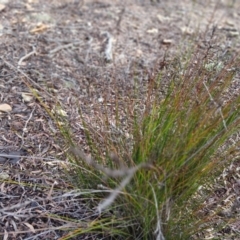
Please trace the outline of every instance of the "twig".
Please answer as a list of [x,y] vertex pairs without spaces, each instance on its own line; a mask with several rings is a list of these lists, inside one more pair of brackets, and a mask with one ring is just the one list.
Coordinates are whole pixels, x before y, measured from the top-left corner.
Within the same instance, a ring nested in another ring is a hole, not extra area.
[[27,238],[25,238],[25,240],[29,240],[40,239],[39,237],[45,234],[47,234],[51,232],[53,230],[46,230],[48,231],[40,232],[40,233],[33,236],[31,236]]
[[5,212],[11,210],[12,210],[24,207],[33,202],[33,200],[31,201],[27,201],[23,203],[19,203],[5,208],[0,209],[0,212]]
[[51,197],[53,192],[54,186],[58,184],[57,181],[54,181],[54,182],[51,187],[49,192],[46,198],[46,200],[50,200],[53,198]]
[[[72,222],[70,223],[68,223],[61,226],[56,227],[40,228],[36,228],[35,231],[38,232],[46,230],[47,232],[55,230],[59,230],[68,229],[68,230],[74,228],[72,229],[81,228],[87,228],[87,223],[85,224],[81,222],[82,223],[78,223]],[[11,231],[7,233],[9,234],[14,234],[29,233],[29,230],[19,230],[17,231]],[[0,236],[4,235],[5,234],[0,232]]]
[[106,39],[104,47],[104,57],[105,61],[109,62],[112,61],[113,57],[112,48],[113,38],[109,32],[105,32],[102,34],[106,35]]
[[37,53],[35,47],[33,47],[33,51],[32,51],[21,58],[20,59],[18,62],[18,67],[19,69],[22,64],[22,62],[34,54],[36,54]]
[[36,106],[34,106],[33,110],[31,111],[33,112],[31,112],[29,117],[25,123],[23,130],[22,136],[21,137],[22,141],[21,148],[23,147],[24,141],[24,133],[27,132],[27,126],[29,122],[33,115],[33,113],[35,110]]
[[30,156],[14,155],[10,154],[0,154],[0,157],[10,158],[17,157],[15,158],[20,157],[27,159],[33,158],[37,159],[44,160],[48,161],[52,163],[57,162],[57,163],[60,162],[64,162],[66,161],[55,158],[46,158],[42,157]]
[[57,52],[63,49],[69,48],[75,46],[73,45],[77,45],[81,43],[81,41],[77,41],[79,42],[75,42],[64,45],[59,46],[49,52],[49,56],[50,54],[51,56]]

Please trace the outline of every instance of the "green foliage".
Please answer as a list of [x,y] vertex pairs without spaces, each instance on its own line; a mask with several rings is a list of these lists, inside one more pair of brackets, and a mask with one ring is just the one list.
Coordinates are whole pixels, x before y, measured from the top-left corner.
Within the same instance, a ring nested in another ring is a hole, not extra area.
[[[99,221],[97,229],[117,239],[157,239],[165,239],[188,239],[203,228],[203,223],[209,221],[205,219],[199,220],[198,209],[202,199],[194,197],[200,187],[208,181],[213,181],[213,176],[217,176],[218,172],[223,166],[223,159],[228,158],[234,147],[227,144],[227,140],[239,129],[240,120],[239,116],[240,104],[240,97],[231,97],[225,102],[225,97],[235,75],[235,70],[240,61],[236,58],[226,63],[217,64],[210,68],[207,60],[207,55],[203,58],[200,53],[198,58],[184,59],[185,56],[176,58],[177,64],[172,64],[167,75],[168,81],[166,85],[164,72],[159,72],[159,75],[149,87],[146,105],[146,109],[141,122],[139,112],[135,113],[132,132],[133,138],[131,145],[122,137],[118,144],[112,141],[111,135],[106,134],[102,140],[103,144],[99,144],[99,139],[83,119],[82,119],[89,148],[95,163],[89,163],[84,155],[79,156],[71,155],[72,161],[76,164],[75,181],[80,188],[97,188],[100,184],[107,189],[118,189],[119,192],[114,200],[103,212],[103,220]],[[105,166],[109,169],[123,171],[122,176],[109,175],[105,170]],[[118,164],[114,164],[111,154],[112,148],[117,152]],[[104,192],[92,195],[104,201],[108,195]],[[138,167],[135,173],[128,175],[124,170]],[[119,187],[128,176],[129,178],[128,184]],[[162,97],[159,93],[162,88],[166,88],[166,92]],[[197,56],[198,49],[191,56]],[[106,126],[109,127],[109,121],[105,120]],[[70,136],[65,134],[67,143]],[[109,216],[104,219],[106,212]],[[90,233],[93,228],[87,229]],[[224,151],[219,150],[224,146]],[[105,226],[100,222],[105,221]],[[71,141],[71,146],[75,145]]]
[[[191,231],[188,225],[182,225],[187,222],[186,215],[182,218],[180,213],[185,211],[187,200],[191,198],[209,174],[211,174],[216,167],[221,167],[221,160],[230,153],[227,150],[216,158],[217,151],[229,138],[233,133],[237,131],[240,122],[239,113],[239,97],[219,106],[216,104],[222,96],[222,94],[230,84],[234,74],[223,68],[220,75],[215,77],[214,81],[207,81],[208,74],[204,68],[204,62],[199,62],[192,72],[198,71],[197,77],[190,75],[183,74],[178,82],[175,80],[171,82],[168,93],[164,99],[160,101],[156,100],[153,105],[150,114],[146,116],[141,127],[136,127],[142,129],[142,133],[140,137],[135,138],[135,142],[133,154],[133,159],[136,164],[143,162],[149,162],[154,166],[148,171],[141,170],[136,174],[133,182],[135,199],[138,203],[135,208],[131,207],[134,217],[138,212],[143,223],[145,236],[144,239],[150,239],[147,233],[154,232],[153,228],[156,224],[156,217],[154,218],[155,205],[153,200],[153,196],[150,185],[152,185],[157,196],[161,218],[163,222],[163,232],[167,239],[180,239],[181,234],[185,239],[189,239],[197,227],[192,219],[193,209],[189,212],[191,223],[194,227]],[[219,82],[224,77],[224,83],[219,86]],[[142,201],[140,196],[146,196]],[[189,70],[185,68],[185,73]],[[140,209],[144,209],[143,213]]]

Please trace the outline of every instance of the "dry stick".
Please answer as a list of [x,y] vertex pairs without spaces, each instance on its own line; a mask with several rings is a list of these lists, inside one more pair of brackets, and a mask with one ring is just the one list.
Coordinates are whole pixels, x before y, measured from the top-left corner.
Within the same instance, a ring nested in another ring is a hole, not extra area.
[[113,38],[109,32],[105,32],[102,34],[105,34],[107,39],[106,38],[106,42],[104,48],[104,57],[105,61],[109,62],[112,61],[113,57],[112,48]]
[[[44,231],[42,230],[47,230],[47,232],[50,231],[56,230],[60,230],[74,228],[74,229],[79,228],[87,228],[87,224],[80,223],[76,223],[72,222],[73,223],[68,223],[58,227],[42,228],[35,229],[35,232]],[[29,233],[29,230],[22,230],[24,231],[19,230],[17,231],[6,232],[9,234],[14,234]],[[0,232],[0,236],[4,235],[5,234]]]
[[50,57],[51,56],[57,52],[63,49],[69,48],[75,46],[73,45],[77,45],[83,42],[81,41],[77,42],[71,43],[68,44],[59,46],[49,52]]
[[15,219],[19,218],[17,219],[22,218],[29,218],[34,216],[34,214],[29,214],[29,212],[25,213],[27,214],[21,214],[23,213],[19,214],[18,212],[2,212],[2,217],[5,213],[5,216],[10,217],[14,217]]
[[217,109],[217,111],[219,111],[221,117],[223,122],[224,128],[227,130],[226,122],[225,121],[222,111],[221,107],[219,106],[218,105],[214,100],[205,82],[203,82],[204,86],[206,89],[209,95],[211,101],[213,102]]
[[[26,74],[21,70],[18,68],[17,68],[11,64],[7,61],[2,58],[1,58],[4,63],[6,64],[16,72],[19,72],[20,73],[25,77],[34,85],[38,88],[45,92],[48,96],[52,98],[52,95],[51,95],[44,89],[38,84],[33,80]],[[29,83],[23,79],[22,79],[27,86],[31,89],[31,87]]]
[[70,192],[65,193],[62,195],[55,197],[51,198],[53,199],[62,198],[67,198],[71,197],[71,200],[67,200],[70,201],[74,201],[73,197],[78,197],[85,194],[102,193],[110,193],[114,191],[110,189],[108,190],[88,190],[82,191],[78,189],[75,190],[71,190]]
[[21,67],[23,61],[30,57],[31,55],[36,54],[37,54],[35,47],[33,47],[33,51],[27,54],[21,58],[20,59],[18,62],[18,68],[20,68],[20,65]]
[[57,185],[57,181],[54,181],[54,182],[51,187],[49,192],[46,198],[46,200],[51,200],[52,199],[51,195],[52,196],[54,186]]
[[0,154],[0,157],[12,158],[15,157],[21,157],[27,159],[33,158],[41,160],[51,161],[51,163],[58,162],[65,162],[65,160],[61,160],[56,158],[48,158],[33,156],[24,156],[18,155],[4,154]]
[[27,126],[29,122],[33,115],[33,113],[35,110],[36,106],[35,106],[30,114],[30,115],[26,122],[24,126],[23,131],[21,138],[22,139],[22,143],[20,148],[22,148],[24,144],[24,133],[27,132]]
[[0,212],[3,212],[16,209],[24,207],[33,202],[33,200],[31,201],[27,201],[23,203],[19,203],[11,206],[0,209]]
[[[53,230],[46,230],[48,231],[41,232],[38,234],[34,234],[34,236],[31,236],[27,238],[23,238],[26,240],[28,240],[41,239],[39,237],[45,234],[47,234],[51,232]],[[34,233],[36,233],[35,229],[34,228]]]
[[[81,191],[77,190],[73,190],[71,191],[58,196],[51,197],[51,200],[56,200],[66,198],[72,197],[70,198],[72,199],[68,201],[72,201],[74,197],[77,197],[85,194],[94,193],[108,193],[113,191],[111,190],[89,190]],[[21,209],[26,206],[34,202],[46,201],[46,198],[39,198],[37,199],[29,200],[22,203],[19,203],[11,206],[5,207],[0,209],[0,213],[3,213],[8,214],[7,210],[8,211],[15,210],[22,208]],[[60,202],[65,202],[65,200],[61,200]],[[32,207],[31,209],[33,209]]]

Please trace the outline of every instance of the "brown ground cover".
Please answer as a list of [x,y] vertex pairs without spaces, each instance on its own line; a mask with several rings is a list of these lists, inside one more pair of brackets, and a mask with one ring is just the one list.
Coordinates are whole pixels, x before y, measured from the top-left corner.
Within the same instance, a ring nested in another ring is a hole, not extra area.
[[[137,103],[140,109],[144,107],[144,98],[149,80],[154,77],[157,71],[164,69],[178,51],[183,42],[187,48],[188,41],[196,38],[203,48],[208,47],[211,32],[215,29],[213,51],[221,58],[226,52],[235,53],[240,47],[239,39],[240,1],[192,1],[188,0],[151,2],[146,0],[125,0],[121,1],[101,0],[70,1],[60,0],[53,1],[35,0],[0,0],[0,88],[0,199],[0,239],[60,239],[64,233],[61,228],[69,228],[82,227],[64,220],[54,219],[54,215],[60,215],[71,218],[82,219],[86,222],[93,217],[90,203],[86,203],[76,192],[68,192],[72,185],[63,177],[62,164],[67,161],[65,153],[67,149],[60,133],[49,113],[61,115],[70,125],[74,133],[75,140],[81,147],[86,148],[84,133],[78,111],[79,106],[88,124],[99,128],[101,133],[102,115],[114,116],[116,101],[118,101],[123,129],[127,131],[125,108],[132,108]],[[231,195],[231,203],[236,203],[236,197],[239,193],[239,162],[235,161],[224,177],[228,180],[225,186],[216,186],[216,192],[226,197]],[[231,94],[239,94],[240,85],[238,75],[233,84]],[[129,95],[136,82],[140,93],[137,99],[133,96]],[[93,235],[77,238],[80,239],[95,239]],[[30,89],[36,93],[41,99],[36,98]],[[235,224],[235,230],[239,232],[240,228]],[[132,102],[130,106],[123,105],[127,102]],[[167,59],[163,59],[167,51]],[[114,117],[111,120],[114,127]]]

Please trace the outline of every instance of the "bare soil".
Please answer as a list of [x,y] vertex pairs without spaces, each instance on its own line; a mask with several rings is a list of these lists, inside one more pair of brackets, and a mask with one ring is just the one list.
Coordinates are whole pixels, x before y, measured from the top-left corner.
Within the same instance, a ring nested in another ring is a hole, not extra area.
[[[87,0],[83,1],[63,0],[46,1],[42,0],[0,0],[0,104],[9,104],[11,111],[0,112],[0,230],[0,239],[60,239],[66,232],[58,230],[64,227],[69,228],[83,227],[64,220],[55,219],[49,214],[78,219],[82,219],[86,222],[94,217],[91,213],[90,205],[74,193],[66,193],[72,187],[63,176],[62,164],[67,161],[65,153],[67,149],[60,133],[49,113],[59,114],[70,124],[75,140],[82,148],[86,149],[85,138],[78,111],[80,107],[86,121],[94,127],[101,125],[102,118],[107,112],[109,116],[115,116],[116,99],[123,113],[121,121],[124,127],[126,119],[124,112],[126,100],[132,99],[132,108],[136,102],[144,108],[144,95],[149,80],[179,53],[179,47],[184,48],[195,39],[203,48],[208,46],[214,28],[214,50],[220,59],[228,51],[231,55],[239,50],[240,12],[240,1],[194,1],[188,0],[178,1],[174,0],[157,2],[144,0]],[[239,162],[235,161],[234,166],[235,171],[230,172],[232,180],[217,189],[225,189],[222,193],[225,197],[233,194],[231,203],[236,202],[236,197],[239,193]],[[140,90],[138,99],[130,95],[137,81]],[[233,84],[232,94],[239,94],[239,77]],[[98,239],[94,235],[75,238],[78,239]],[[35,90],[41,101],[29,90]],[[235,224],[235,231],[239,231],[240,227]],[[108,106],[107,110],[101,107],[103,104]],[[217,239],[228,239],[222,235]],[[111,119],[114,126],[114,117]]]

